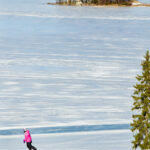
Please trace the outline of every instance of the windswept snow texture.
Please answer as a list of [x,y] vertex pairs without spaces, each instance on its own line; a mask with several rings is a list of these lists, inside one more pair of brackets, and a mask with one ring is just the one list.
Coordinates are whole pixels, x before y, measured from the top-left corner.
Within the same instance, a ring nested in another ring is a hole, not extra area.
[[[0,0],[0,129],[22,129],[23,127],[36,128],[67,126],[106,125],[118,124],[123,125],[130,125],[132,113],[131,111],[132,101],[131,96],[133,92],[133,86],[136,82],[135,77],[141,70],[140,64],[143,56],[150,46],[150,9],[146,7],[136,7],[138,8],[122,7],[117,8],[77,7],[51,6],[46,4],[49,0]],[[107,138],[103,138],[99,135],[91,138],[95,141],[97,137],[104,142],[97,143],[91,142],[95,147],[101,145],[101,146],[113,149],[115,143],[121,143],[117,133],[116,139],[110,140],[108,145]],[[121,134],[126,141],[129,150],[129,144],[131,140],[130,134],[125,134]],[[75,149],[74,145],[79,144],[77,149],[87,149],[77,142],[68,143]],[[8,149],[3,147],[0,142],[0,149]],[[15,145],[14,139],[12,139],[12,145]],[[86,140],[89,142],[91,137]],[[63,148],[65,150],[72,148]],[[126,145],[123,144],[121,149]],[[114,136],[112,133],[110,136]]]

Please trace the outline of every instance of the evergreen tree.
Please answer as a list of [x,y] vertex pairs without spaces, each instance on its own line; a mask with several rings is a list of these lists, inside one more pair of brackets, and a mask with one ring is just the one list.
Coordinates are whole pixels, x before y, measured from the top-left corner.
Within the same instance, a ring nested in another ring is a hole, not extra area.
[[135,89],[132,97],[134,101],[132,109],[133,113],[134,112],[132,116],[133,120],[133,121],[131,124],[131,131],[133,132],[133,136],[134,138],[132,142],[133,146],[133,149],[139,148],[143,150],[148,149],[150,149],[150,56],[149,51],[147,51],[145,56],[144,59],[141,64],[142,66],[142,75],[137,75],[136,80],[137,78],[138,82],[134,87]]

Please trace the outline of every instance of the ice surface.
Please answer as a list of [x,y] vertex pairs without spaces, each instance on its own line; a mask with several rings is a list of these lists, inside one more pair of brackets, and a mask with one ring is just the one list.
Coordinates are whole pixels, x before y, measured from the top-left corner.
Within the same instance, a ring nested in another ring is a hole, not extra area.
[[[0,129],[21,129],[25,127],[33,128],[44,127],[94,125],[110,125],[114,124],[127,125],[131,122],[132,111],[131,113],[133,87],[136,74],[140,73],[140,64],[145,51],[149,49],[150,37],[150,32],[149,28],[150,20],[150,9],[146,7],[131,8],[129,7],[109,8],[83,7],[72,7],[52,6],[46,5],[47,0],[0,0]],[[131,134],[128,132],[115,132],[107,134],[98,131],[98,134],[77,134],[73,133],[67,134],[57,134],[44,136],[33,135],[36,145],[42,149],[48,148],[63,149],[82,149],[97,150],[101,147],[108,150],[110,148],[116,150],[130,149]],[[0,142],[0,149],[23,149],[22,141],[19,137],[7,137],[2,136]]]

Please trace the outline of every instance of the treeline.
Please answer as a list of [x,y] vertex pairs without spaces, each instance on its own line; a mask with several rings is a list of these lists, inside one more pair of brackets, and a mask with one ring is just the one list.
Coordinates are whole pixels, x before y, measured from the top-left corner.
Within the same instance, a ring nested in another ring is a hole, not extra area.
[[[109,4],[130,4],[133,2],[130,0],[90,0],[91,3],[100,4],[106,5]],[[88,0],[87,1],[88,3]]]
[[114,4],[127,5],[131,5],[133,0],[56,0],[56,3],[60,3],[59,4],[63,3],[70,4],[74,4],[78,2],[80,2],[84,4],[90,4],[105,5]]

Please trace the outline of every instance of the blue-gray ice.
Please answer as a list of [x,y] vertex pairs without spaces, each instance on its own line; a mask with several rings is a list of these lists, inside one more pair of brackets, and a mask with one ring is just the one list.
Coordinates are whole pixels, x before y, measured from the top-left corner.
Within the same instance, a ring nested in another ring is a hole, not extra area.
[[[49,0],[0,0],[0,130],[19,129],[26,127],[32,128],[45,127],[95,125],[104,125],[121,124],[122,126],[130,124],[132,114],[131,110],[132,102],[131,96],[133,92],[133,85],[136,83],[135,76],[141,72],[141,61],[145,53],[149,48],[150,38],[150,9],[147,7],[132,7],[109,8],[101,7],[75,7],[55,6],[45,5]],[[103,150],[109,145],[105,144],[110,141],[109,148],[113,149],[114,145],[120,141],[119,134],[114,135],[114,133],[109,135],[109,137],[118,136],[112,140],[104,138],[101,134],[97,137],[103,140],[101,143],[87,142],[91,148],[93,145],[99,149],[99,144],[103,146]],[[129,150],[130,148],[131,134],[122,132],[122,137],[126,142]],[[97,135],[92,135],[91,139],[95,139]],[[87,149],[81,146],[76,149]],[[5,142],[0,143],[0,149],[2,146]],[[14,145],[15,137],[12,141]],[[70,137],[74,138],[74,134]],[[75,143],[71,142],[70,145]]]

